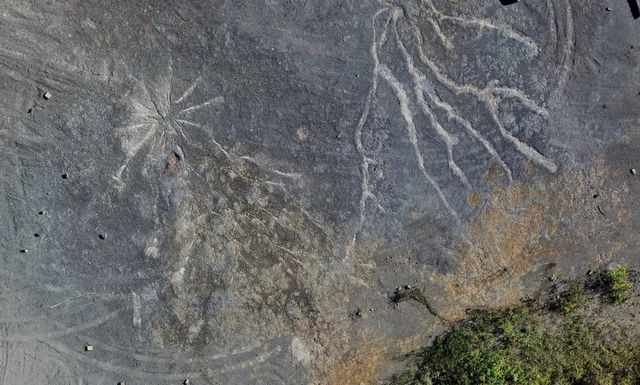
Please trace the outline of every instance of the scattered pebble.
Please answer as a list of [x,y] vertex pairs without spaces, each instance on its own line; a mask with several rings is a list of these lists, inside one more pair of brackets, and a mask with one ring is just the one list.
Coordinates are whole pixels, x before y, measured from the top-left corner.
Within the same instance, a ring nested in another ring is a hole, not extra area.
[[43,96],[45,100],[46,98],[47,100],[51,98],[52,96],[52,94],[48,92],[45,92]]
[[29,113],[32,113],[33,109],[32,111],[32,108],[29,108],[27,112],[27,113],[31,114]]
[[636,175],[636,170],[637,169],[633,168],[631,170],[630,168],[630,172],[632,175]]
[[44,215],[45,211],[43,210],[41,211],[40,212],[39,210],[38,215]]
[[593,270],[588,270],[587,273],[588,276],[591,276],[593,274]]
[[406,285],[405,288],[405,289],[410,290],[412,287],[410,285]]
[[606,7],[605,10],[607,11],[611,11],[611,8],[610,7]]
[[21,249],[20,252],[23,253],[28,253],[28,249]]
[[370,308],[369,311],[373,312],[374,310],[374,308]]
[[91,345],[86,345],[85,347],[85,351],[89,352],[93,351],[93,346]]
[[599,194],[594,194],[593,197],[595,199],[597,199],[599,196]]
[[191,382],[187,379],[185,379],[183,383],[185,385],[189,385],[190,383]]

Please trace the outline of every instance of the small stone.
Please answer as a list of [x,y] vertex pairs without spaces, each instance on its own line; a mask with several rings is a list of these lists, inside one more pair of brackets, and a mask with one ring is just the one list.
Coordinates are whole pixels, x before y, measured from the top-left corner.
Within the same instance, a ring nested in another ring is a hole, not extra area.
[[66,173],[65,173],[60,176],[64,179],[67,179],[68,178],[68,174]]
[[412,287],[410,285],[406,285],[405,288],[405,289],[410,290]]
[[105,240],[106,239],[106,235],[102,233],[98,235],[101,240]]
[[41,211],[40,212],[39,210],[38,215],[44,215],[45,211],[43,210]]
[[606,7],[605,10],[607,11],[611,11],[611,8],[610,7]]
[[633,168],[631,170],[630,168],[630,172],[632,175],[636,175],[636,170],[637,169]]
[[21,249],[20,252],[23,253],[28,253],[28,249]]
[[369,311],[373,312],[374,310],[374,308],[370,308]]
[[43,95],[44,99],[48,99],[47,100],[51,98],[52,96],[52,94],[48,92],[45,92]]
[[587,273],[588,276],[591,276],[593,274],[593,270],[588,270]]
[[190,385],[190,381],[187,379],[185,379],[183,383],[185,385]]
[[93,346],[91,345],[86,345],[85,347],[85,351],[89,352],[93,351]]

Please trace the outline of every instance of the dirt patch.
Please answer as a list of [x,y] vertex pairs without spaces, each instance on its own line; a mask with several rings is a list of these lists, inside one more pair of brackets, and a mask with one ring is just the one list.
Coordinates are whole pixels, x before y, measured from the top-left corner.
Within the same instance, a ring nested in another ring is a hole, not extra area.
[[[535,182],[522,183],[517,181],[507,186],[496,183],[484,199],[479,215],[469,226],[465,235],[453,250],[459,267],[443,276],[434,274],[432,281],[441,286],[456,299],[447,316],[454,319],[463,316],[465,308],[483,306],[504,306],[513,304],[529,293],[522,283],[523,276],[534,271],[546,263],[563,264],[585,272],[590,268],[625,250],[635,243],[633,239],[632,208],[630,204],[630,178],[621,171],[613,168],[601,158],[596,158],[588,170],[567,170],[556,176],[542,176]],[[535,180],[535,176],[531,173],[525,180]],[[494,181],[489,171],[485,180]]]
[[327,378],[326,385],[372,385],[377,383],[381,368],[387,364],[388,359],[378,345],[371,344],[365,344],[362,348],[346,352],[329,372]]

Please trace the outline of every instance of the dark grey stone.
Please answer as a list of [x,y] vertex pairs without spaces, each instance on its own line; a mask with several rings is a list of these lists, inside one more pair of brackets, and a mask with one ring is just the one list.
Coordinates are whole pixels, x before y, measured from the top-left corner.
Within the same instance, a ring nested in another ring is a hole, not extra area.
[[0,252],[0,382],[10,384],[178,384],[188,379],[194,384],[351,384],[362,354],[376,370],[366,384],[393,371],[393,357],[425,342],[447,326],[417,302],[392,303],[394,287],[421,289],[437,313],[449,321],[462,317],[468,307],[507,305],[539,289],[549,276],[576,277],[611,261],[638,265],[638,180],[630,171],[640,165],[638,50],[634,8],[619,6],[606,13],[600,3],[569,0],[492,1],[399,0],[393,1],[317,0],[186,1],[5,0],[0,13],[0,83],[4,91],[0,111]]

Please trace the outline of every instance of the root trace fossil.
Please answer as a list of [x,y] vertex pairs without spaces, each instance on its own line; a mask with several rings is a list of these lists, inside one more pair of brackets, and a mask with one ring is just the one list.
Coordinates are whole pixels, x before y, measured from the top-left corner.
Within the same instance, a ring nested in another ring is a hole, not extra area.
[[[268,166],[266,162],[254,156],[236,154],[218,141],[209,128],[190,115],[199,110],[215,108],[224,104],[225,100],[224,96],[216,96],[196,104],[187,105],[195,90],[204,83],[203,77],[198,77],[176,100],[172,98],[173,88],[170,82],[166,82],[159,87],[161,94],[160,98],[155,98],[145,83],[139,80],[143,94],[129,102],[133,110],[130,119],[132,124],[120,127],[116,131],[120,137],[122,148],[125,154],[125,159],[112,177],[116,183],[116,188],[121,189],[124,185],[122,176],[132,159],[136,157],[144,147],[151,147],[153,151],[159,147],[162,154],[167,153],[167,147],[180,157],[181,161],[186,162],[182,143],[193,143],[188,133],[189,129],[195,129],[206,134],[207,138],[220,152],[223,156],[231,161],[237,161],[250,163],[279,178],[287,178],[293,180],[301,178],[299,173],[282,171]],[[187,163],[186,170],[193,170]]]
[[[440,202],[456,223],[460,223],[459,215],[436,179],[430,173],[426,165],[428,157],[419,141],[419,133],[431,138],[444,149],[451,174],[466,190],[471,187],[468,176],[455,159],[454,152],[460,141],[459,135],[466,135],[488,154],[494,163],[500,167],[509,182],[513,180],[512,171],[494,141],[497,136],[524,158],[552,173],[556,173],[557,165],[553,160],[513,134],[500,118],[500,107],[503,101],[510,100],[518,103],[525,109],[546,119],[548,115],[546,108],[518,88],[502,86],[494,79],[483,86],[461,83],[448,74],[429,55],[424,33],[417,22],[408,16],[400,1],[385,4],[371,18],[372,40],[369,53],[373,64],[370,90],[366,97],[363,110],[355,127],[354,136],[356,151],[360,159],[361,187],[359,206],[359,223],[347,251],[349,255],[366,221],[367,206],[370,201],[381,212],[385,212],[381,200],[374,190],[370,177],[370,165],[380,162],[367,151],[363,137],[376,100],[380,84],[386,84],[397,100],[406,136],[412,148],[413,156],[429,190],[434,192]],[[449,15],[438,9],[434,0],[417,0],[428,16],[421,21],[447,52],[455,47],[455,40],[445,33],[452,26],[494,34],[521,47],[532,57],[539,56],[542,50],[535,40],[507,24],[487,19]],[[556,72],[556,87],[561,88],[564,84],[569,70],[568,65],[574,44],[572,11],[569,0],[564,0],[557,3],[564,5],[567,17],[563,42],[555,42],[559,34],[553,2],[546,1],[549,19],[549,30],[554,49],[558,43],[562,48],[559,68]],[[453,100],[446,100],[437,89],[444,89],[447,95],[470,97],[476,100],[484,109],[495,135],[487,135],[486,128],[482,130],[456,106]],[[404,84],[393,71],[397,69],[384,63],[379,52],[390,42],[400,54],[399,58],[410,79]],[[427,126],[422,133],[414,118],[420,112],[426,119]],[[405,34],[401,36],[399,31],[402,26]],[[450,130],[457,127],[456,135]]]
[[[189,114],[206,107],[224,104],[224,97],[218,96],[200,103],[184,107],[180,105],[188,99],[194,91],[202,82],[202,78],[198,77],[193,83],[178,99],[172,100],[172,88],[170,84],[160,87],[163,95],[159,98],[163,100],[156,100],[144,82],[139,82],[142,86],[143,95],[142,101],[134,100],[130,103],[133,109],[132,118],[133,124],[118,128],[117,132],[121,135],[122,146],[125,153],[125,160],[112,178],[122,186],[122,175],[132,159],[146,146],[154,139],[164,153],[167,149],[167,140],[175,140],[172,145],[184,161],[184,154],[180,144],[181,141],[192,142],[186,131],[187,127],[204,128],[189,118]],[[213,139],[214,143],[218,143]]]

